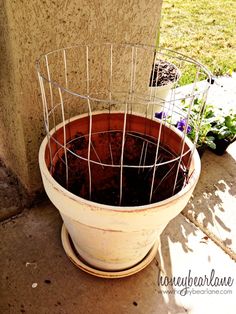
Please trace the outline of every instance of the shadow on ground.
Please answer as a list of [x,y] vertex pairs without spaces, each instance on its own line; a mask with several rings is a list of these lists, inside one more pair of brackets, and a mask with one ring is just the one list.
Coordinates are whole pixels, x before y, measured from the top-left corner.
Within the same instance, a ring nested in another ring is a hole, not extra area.
[[236,175],[235,177],[236,169],[236,162],[232,155],[226,153],[222,156],[218,156],[209,151],[207,151],[203,157],[202,162],[202,170],[200,179],[193,196],[190,202],[183,212],[185,216],[191,215],[204,226],[203,227],[208,229],[226,245],[236,252],[236,233],[234,228],[236,221]]
[[112,313],[116,314],[125,313],[129,314],[136,313],[160,314],[175,313],[186,313],[185,309],[173,301],[167,305],[157,284],[159,269],[154,260],[148,267],[139,273],[127,278],[112,280],[97,278],[83,272],[74,266],[64,253],[60,239],[61,218],[53,205],[46,202],[40,206],[27,211],[19,217],[0,225],[0,233],[1,241],[0,248],[2,257],[0,261],[1,276],[0,291],[0,313],[28,313],[41,314],[64,313],[68,314],[79,313]]

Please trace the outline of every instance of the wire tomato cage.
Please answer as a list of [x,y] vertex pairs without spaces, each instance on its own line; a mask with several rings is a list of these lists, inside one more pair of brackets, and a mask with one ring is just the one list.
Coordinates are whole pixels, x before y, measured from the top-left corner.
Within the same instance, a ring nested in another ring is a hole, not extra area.
[[[180,53],[165,49],[142,45],[105,43],[107,44],[77,45],[60,49],[42,55],[36,64],[42,99],[44,122],[48,144],[45,159],[51,174],[58,183],[70,192],[90,201],[115,206],[139,206],[162,201],[176,194],[185,187],[194,170],[191,166],[191,160],[197,144],[208,91],[211,80],[211,73],[200,63]],[[191,142],[188,137],[191,131]]]

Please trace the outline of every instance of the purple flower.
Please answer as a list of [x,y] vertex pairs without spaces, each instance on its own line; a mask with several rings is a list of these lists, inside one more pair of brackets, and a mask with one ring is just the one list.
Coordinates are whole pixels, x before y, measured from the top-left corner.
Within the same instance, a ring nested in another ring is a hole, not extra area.
[[187,120],[185,119],[181,119],[177,124],[177,128],[183,132],[186,130],[186,125],[187,127],[187,134],[191,132],[191,126],[188,125],[188,127],[187,124]]
[[160,112],[156,112],[155,114],[155,118],[161,119],[165,119],[167,116],[166,112],[162,111]]

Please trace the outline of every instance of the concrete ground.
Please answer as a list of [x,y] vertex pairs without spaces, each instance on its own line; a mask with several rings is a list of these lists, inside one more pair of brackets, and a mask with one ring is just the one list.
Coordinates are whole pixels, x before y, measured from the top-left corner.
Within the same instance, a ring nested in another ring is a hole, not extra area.
[[6,170],[3,165],[2,166],[0,162],[0,221],[4,220],[10,217],[14,216],[18,214],[23,210],[21,201],[21,197],[20,193],[18,189],[17,182]]
[[[154,261],[145,269],[139,273],[130,277],[112,280],[96,278],[83,272],[72,264],[63,251],[60,238],[61,219],[55,207],[48,200],[36,207],[29,210],[25,210],[20,216],[2,223],[0,227],[1,253],[0,267],[1,271],[0,296],[0,313],[27,313],[38,314],[64,313],[68,314],[79,313],[139,313],[143,314],[186,313],[218,313],[233,314],[236,306],[236,282],[231,286],[207,287],[190,287],[187,295],[183,296],[179,294],[183,287],[175,287],[175,293],[171,294],[172,288],[158,285],[158,276],[179,277],[186,277],[191,270],[191,276],[209,277],[213,269],[216,277],[225,277],[235,279],[236,275],[235,252],[235,236],[236,208],[235,187],[236,181],[233,175],[235,171],[236,145],[232,145],[226,155],[218,157],[207,151],[203,158],[202,163],[203,168],[201,177],[191,202],[182,213],[169,223],[162,236],[160,250]],[[189,221],[185,216],[190,215],[192,208],[203,224],[199,226]]]
[[[0,249],[1,253],[0,266],[1,271],[0,290],[0,313],[65,314],[109,313],[114,314],[181,314],[185,313],[200,314],[231,314],[235,313],[236,303],[236,192],[236,142],[228,148],[227,154],[219,157],[208,150],[203,157],[201,177],[190,202],[183,212],[170,222],[161,237],[161,246],[156,257],[148,267],[133,276],[121,279],[103,279],[94,277],[75,267],[66,256],[61,244],[60,233],[62,221],[56,208],[47,200],[36,207],[29,209],[12,219],[3,221],[0,225]],[[195,286],[189,281],[187,290],[181,283],[173,288],[166,282],[160,284],[160,277],[168,279],[175,277],[185,278],[190,273],[190,277],[196,277],[198,281]],[[9,192],[5,191],[0,197],[5,199],[6,205],[9,194],[13,195],[15,191]],[[5,190],[4,173],[0,171],[0,182]],[[203,282],[204,278],[208,280],[208,284]],[[224,283],[219,281],[225,276]],[[202,286],[197,286],[202,279]]]

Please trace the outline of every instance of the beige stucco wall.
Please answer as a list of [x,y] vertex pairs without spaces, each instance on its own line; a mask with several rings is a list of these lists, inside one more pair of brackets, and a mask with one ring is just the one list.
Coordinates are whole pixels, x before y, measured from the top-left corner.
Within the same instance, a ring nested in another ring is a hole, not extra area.
[[38,149],[44,133],[40,93],[34,64],[36,59],[41,53],[80,42],[84,43],[93,42],[127,42],[151,44],[155,44],[155,39],[160,16],[162,0],[34,0],[0,0],[0,21],[1,25],[0,54],[1,69],[0,76],[0,157],[11,170],[16,174],[27,190],[31,193],[41,188],[41,180],[38,167]]

